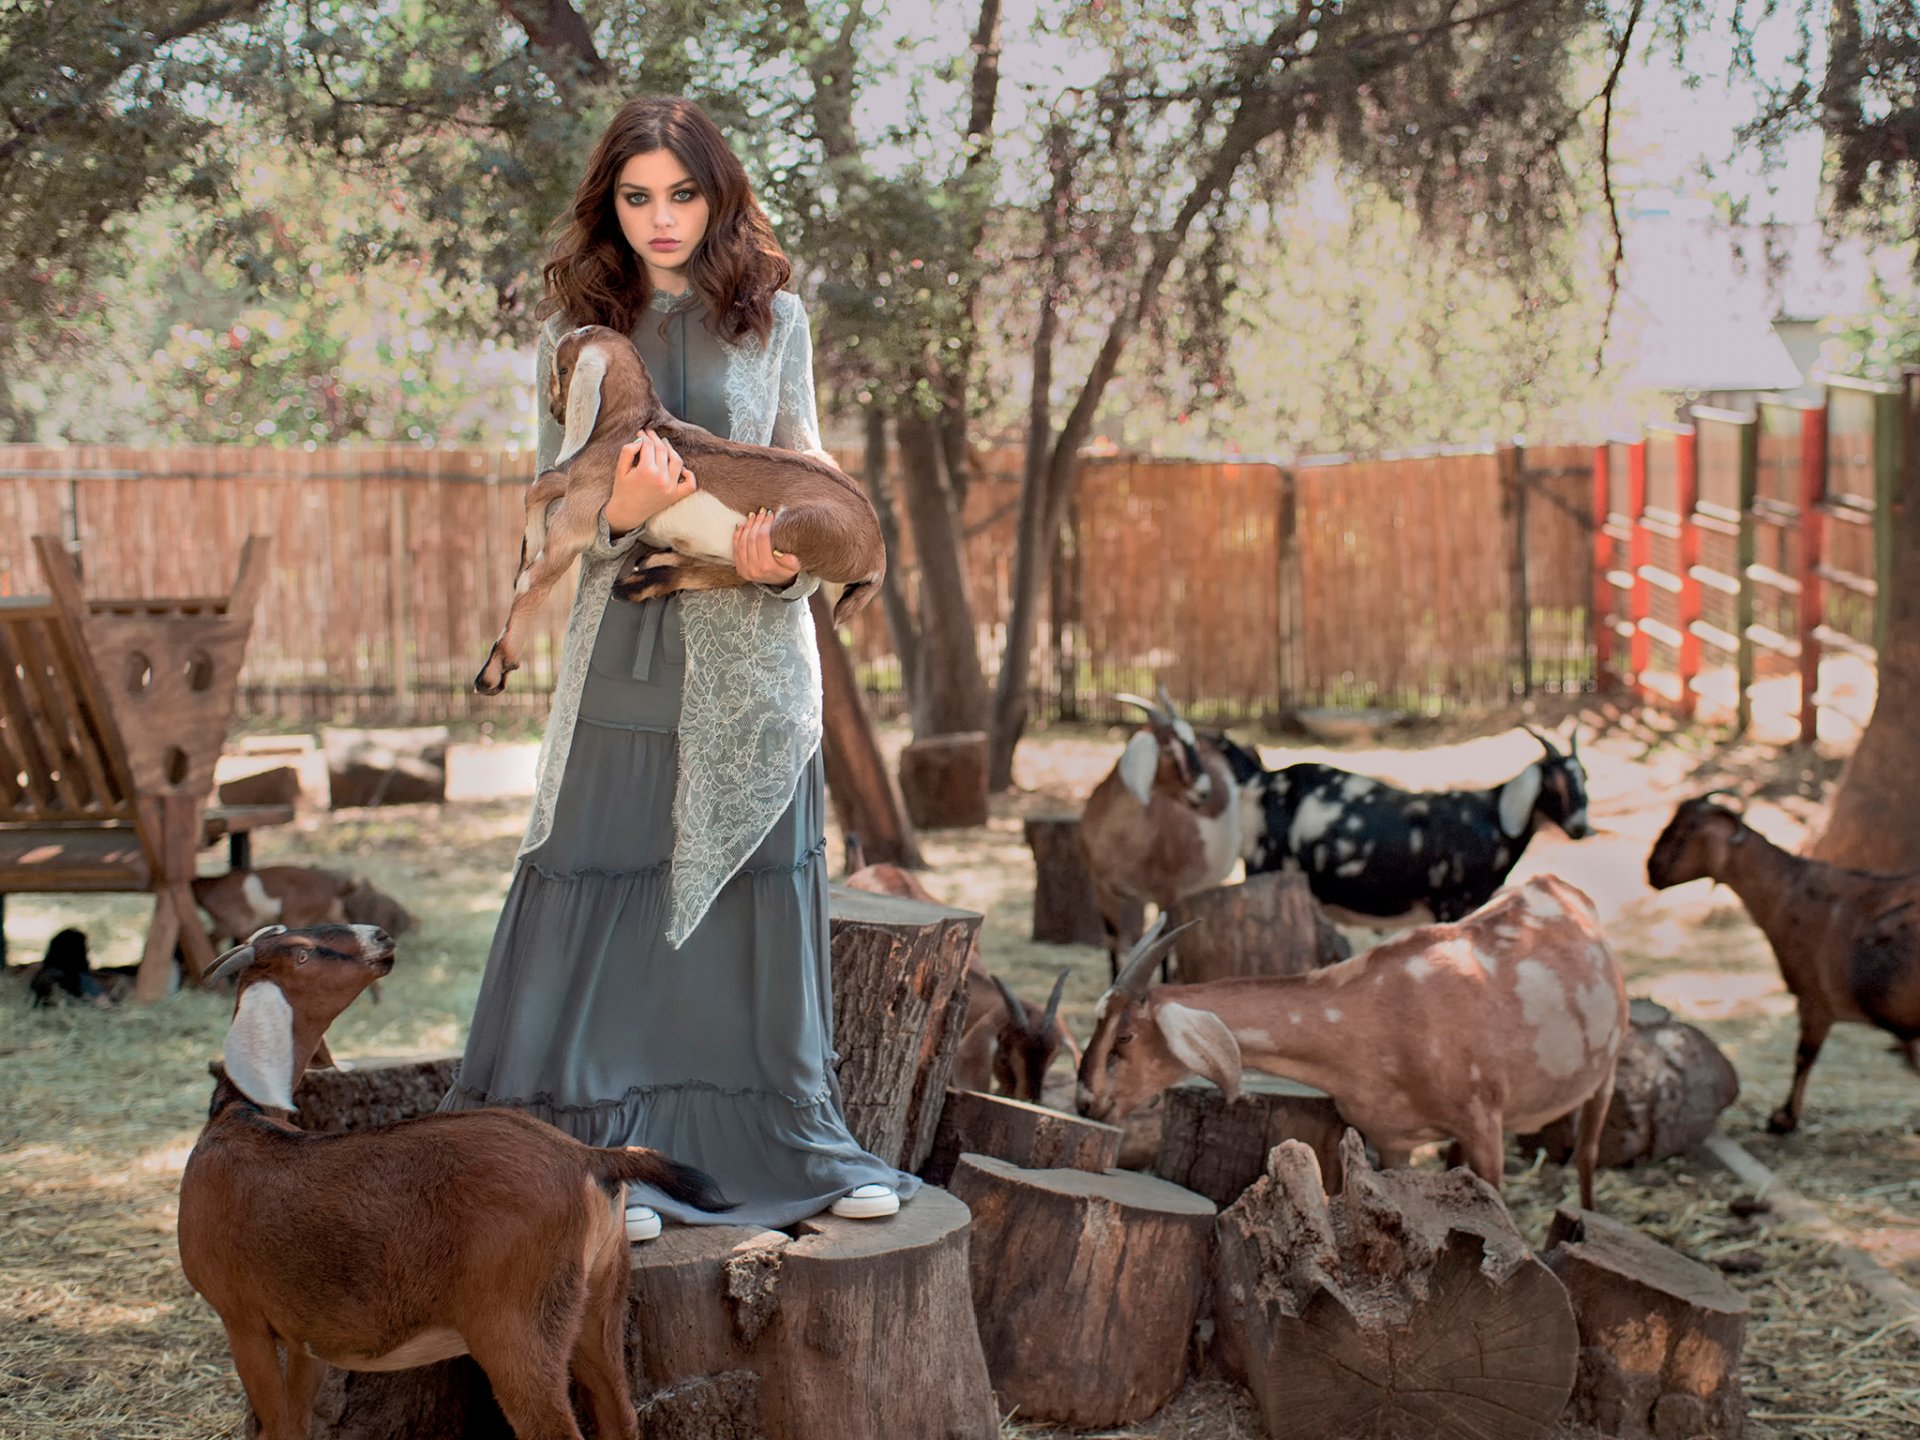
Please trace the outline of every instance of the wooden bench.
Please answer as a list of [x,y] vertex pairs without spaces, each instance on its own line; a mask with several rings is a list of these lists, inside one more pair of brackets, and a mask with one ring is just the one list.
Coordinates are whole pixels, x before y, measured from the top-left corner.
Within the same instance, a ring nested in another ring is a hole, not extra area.
[[8,893],[151,892],[155,902],[135,991],[149,1001],[166,992],[176,941],[196,981],[214,957],[190,891],[199,848],[227,837],[236,864],[245,865],[247,838],[255,827],[292,820],[289,805],[210,807],[215,764],[226,739],[256,601],[265,577],[266,537],[246,540],[232,591],[224,595],[154,599],[86,599],[73,556],[58,537],[39,535],[32,541],[50,592],[46,596],[0,598],[0,906]]

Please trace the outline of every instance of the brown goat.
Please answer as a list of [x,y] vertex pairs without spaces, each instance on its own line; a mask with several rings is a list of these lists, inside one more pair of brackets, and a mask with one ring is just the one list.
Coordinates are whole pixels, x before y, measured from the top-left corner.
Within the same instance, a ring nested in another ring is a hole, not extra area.
[[1503,1172],[1503,1131],[1531,1131],[1578,1109],[1581,1205],[1591,1209],[1601,1128],[1612,1093],[1618,1054],[1628,1032],[1623,976],[1586,895],[1556,877],[1543,875],[1505,891],[1461,921],[1410,930],[1346,961],[1299,976],[1246,978],[1148,988],[1162,921],[1134,951],[1120,977],[1102,998],[1079,1072],[1078,1110],[1092,1119],[1113,1123],[1188,1074],[1198,1073],[1234,1096],[1243,1065],[1321,1088],[1390,1165],[1403,1164],[1421,1142],[1452,1139],[1470,1168],[1497,1189]]
[[278,924],[293,928],[348,921],[344,903],[356,884],[350,875],[318,867],[268,866],[255,870],[231,871],[222,875],[197,877],[190,883],[195,900],[213,920],[212,935],[216,943],[229,939],[236,942],[267,925]]
[[[984,1091],[997,1086],[1002,1094],[1039,1104],[1048,1068],[1063,1048],[1077,1069],[1080,1049],[1057,1014],[1067,973],[1060,974],[1045,1008],[1021,1000],[1004,980],[986,971],[977,950],[969,958],[967,978],[969,1002],[966,1022],[954,1061],[953,1084],[959,1088]],[[847,837],[847,887],[940,904],[909,871],[892,864],[865,865],[858,837]]]
[[307,1440],[313,1397],[327,1367],[386,1372],[470,1353],[486,1374],[498,1404],[520,1440],[582,1440],[567,1395],[572,1373],[601,1439],[639,1440],[623,1352],[630,1253],[623,1220],[625,1182],[644,1181],[704,1210],[724,1209],[708,1176],[647,1149],[595,1149],[517,1111],[485,1110],[429,1116],[359,1133],[305,1134],[290,1122],[294,1090],[332,1020],[393,961],[393,940],[373,926],[325,926],[295,932],[272,926],[222,958],[213,974],[236,980],[236,1014],[225,1045],[226,1069],[180,1183],[178,1240],[185,1278],[217,1311],[263,1440]]
[[835,623],[845,623],[869,602],[884,572],[886,554],[877,516],[862,486],[820,457],[726,440],[673,416],[660,399],[639,353],[628,338],[607,327],[583,326],[561,336],[552,359],[549,411],[565,428],[561,455],[527,490],[525,533],[513,600],[503,629],[474,684],[479,693],[497,694],[519,662],[522,630],[543,599],[597,534],[600,513],[613,494],[618,454],[645,429],[665,438],[697,474],[697,489],[640,526],[642,541],[661,550],[622,580],[620,594],[634,600],[685,590],[725,588],[746,584],[732,566],[734,529],[761,509],[775,511],[770,541],[824,583],[843,587],[833,608]]
[[1653,847],[1647,865],[1648,880],[1658,890],[1708,876],[1731,887],[1771,944],[1782,977],[1797,1004],[1799,1031],[1793,1078],[1787,1100],[1769,1117],[1768,1131],[1781,1135],[1798,1127],[1810,1072],[1834,1022],[1871,1023],[1894,1036],[1909,1068],[1920,1069],[1920,870],[1890,875],[1849,869],[1787,853],[1746,824],[1737,812],[1705,796],[1683,802]]
[[1242,792],[1234,761],[1237,749],[1218,734],[1199,734],[1179,713],[1162,685],[1159,705],[1129,694],[1114,697],[1145,710],[1149,723],[1129,739],[1120,760],[1088,797],[1081,816],[1080,835],[1107,937],[1111,975],[1118,975],[1121,957],[1138,941],[1140,908],[1149,900],[1164,911],[1177,900],[1225,882],[1244,847]]

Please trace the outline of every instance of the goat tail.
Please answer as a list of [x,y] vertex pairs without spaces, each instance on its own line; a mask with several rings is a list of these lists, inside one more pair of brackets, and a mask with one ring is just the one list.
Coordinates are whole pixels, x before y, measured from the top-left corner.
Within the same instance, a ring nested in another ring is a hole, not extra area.
[[656,1150],[643,1147],[594,1148],[592,1171],[603,1184],[638,1181],[651,1185],[673,1199],[710,1213],[724,1213],[738,1207],[722,1195],[715,1180],[701,1169],[674,1161]]

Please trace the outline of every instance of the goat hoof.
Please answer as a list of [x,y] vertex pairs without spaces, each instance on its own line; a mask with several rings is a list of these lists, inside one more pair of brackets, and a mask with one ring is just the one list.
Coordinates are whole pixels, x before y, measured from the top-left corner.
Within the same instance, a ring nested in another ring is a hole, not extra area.
[[1786,1110],[1782,1109],[1774,1112],[1767,1121],[1766,1129],[1769,1134],[1782,1135],[1793,1132],[1797,1127],[1797,1117]]

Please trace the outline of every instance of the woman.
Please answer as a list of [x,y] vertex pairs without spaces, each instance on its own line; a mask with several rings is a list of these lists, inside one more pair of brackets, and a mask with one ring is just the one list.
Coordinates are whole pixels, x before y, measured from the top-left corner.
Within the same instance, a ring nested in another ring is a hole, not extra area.
[[[818,653],[806,597],[818,584],[770,546],[770,517],[752,517],[736,531],[734,564],[748,585],[629,604],[610,597],[645,520],[698,487],[667,441],[646,431],[624,449],[599,540],[583,557],[528,830],[494,940],[459,1077],[443,1109],[500,1105],[523,1109],[594,1145],[650,1145],[713,1174],[738,1209],[710,1217],[639,1185],[629,1190],[629,1238],[657,1235],[661,1219],[784,1226],[826,1208],[859,1218],[893,1213],[919,1182],[863,1151],[847,1130],[833,1073]],[[818,451],[809,323],[797,297],[781,289],[792,273],[739,163],[712,122],[686,100],[636,100],[621,108],[594,149],[549,263],[535,394],[544,401],[555,342],[576,324],[600,323],[631,334],[674,415],[739,441]],[[542,407],[538,463],[553,463],[562,434]]]

